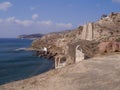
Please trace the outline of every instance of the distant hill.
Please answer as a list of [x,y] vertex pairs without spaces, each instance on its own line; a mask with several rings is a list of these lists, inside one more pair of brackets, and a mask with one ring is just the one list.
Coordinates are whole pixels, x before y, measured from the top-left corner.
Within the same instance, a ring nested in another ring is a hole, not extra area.
[[40,38],[45,34],[31,34],[29,35],[19,35],[18,38],[25,39],[33,39]]

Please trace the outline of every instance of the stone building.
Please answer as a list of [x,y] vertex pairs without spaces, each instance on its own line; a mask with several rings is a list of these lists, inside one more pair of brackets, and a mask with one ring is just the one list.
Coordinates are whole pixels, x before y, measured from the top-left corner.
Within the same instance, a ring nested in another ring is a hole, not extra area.
[[[55,68],[57,69],[57,68],[61,68],[67,65],[69,65],[69,64],[78,63],[81,61],[85,59],[85,54],[83,53],[82,48],[80,48],[80,45],[77,45],[75,48],[72,48],[71,50],[74,50],[71,53],[74,54],[71,56],[71,55],[69,55],[70,52],[65,55],[60,54],[55,57]],[[69,48],[70,49],[70,48]]]
[[93,23],[87,23],[89,24],[85,24],[83,27],[83,29],[81,39],[86,40],[91,40],[89,41],[93,40]]

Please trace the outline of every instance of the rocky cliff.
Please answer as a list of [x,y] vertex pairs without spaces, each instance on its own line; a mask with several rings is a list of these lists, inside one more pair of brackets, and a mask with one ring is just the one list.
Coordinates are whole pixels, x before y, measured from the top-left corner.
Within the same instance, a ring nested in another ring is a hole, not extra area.
[[[78,45],[80,46],[80,50],[81,48],[85,54],[85,57],[91,57],[98,53],[99,53],[100,48],[99,50],[98,44],[102,43],[103,42],[108,42],[115,41],[119,43],[120,41],[120,13],[110,13],[112,14],[103,17],[99,20],[95,22],[84,24],[86,25],[81,26],[76,29],[62,32],[55,33],[51,33],[46,35],[41,38],[37,39],[38,40],[33,41],[32,46],[33,48],[38,50],[39,51],[46,47],[49,53],[49,57],[52,57],[52,55],[54,60],[56,56],[61,55],[65,56],[67,61],[69,61],[68,64],[74,63],[75,61],[75,49],[77,46]],[[48,55],[47,53],[46,55]],[[71,57],[72,56],[74,57]]]

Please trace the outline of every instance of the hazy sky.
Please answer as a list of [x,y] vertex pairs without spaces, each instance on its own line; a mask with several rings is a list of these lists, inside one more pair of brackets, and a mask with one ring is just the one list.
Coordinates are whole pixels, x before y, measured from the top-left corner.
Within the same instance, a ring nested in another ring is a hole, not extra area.
[[0,38],[5,37],[15,37],[21,34],[43,33],[47,33],[57,31],[70,29],[75,28],[88,22],[93,22],[99,19],[102,14],[109,14],[112,12],[120,12],[120,0],[0,0]]

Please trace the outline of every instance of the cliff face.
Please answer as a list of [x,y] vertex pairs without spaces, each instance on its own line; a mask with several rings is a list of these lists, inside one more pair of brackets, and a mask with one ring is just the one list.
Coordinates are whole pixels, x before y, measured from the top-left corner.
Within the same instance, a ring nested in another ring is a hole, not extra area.
[[57,33],[51,33],[46,35],[41,38],[37,39],[38,40],[33,41],[32,46],[34,48],[40,50],[45,47],[46,47],[49,53],[52,53],[49,55],[53,55],[53,59],[55,59],[58,55],[62,56],[63,55],[65,59],[66,57],[67,64],[75,63],[75,58],[76,51],[75,51],[77,46],[79,45],[80,47],[78,48],[82,49],[82,52],[85,53],[85,57],[91,57],[98,53],[99,52],[98,45],[100,42],[107,41],[107,42],[111,41],[115,41],[120,42],[120,13],[111,13],[111,14],[105,17],[103,17],[99,20],[96,22],[90,23],[84,24],[86,25],[81,26],[74,30],[61,32]]

